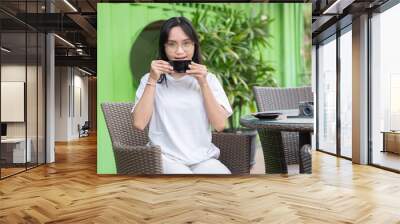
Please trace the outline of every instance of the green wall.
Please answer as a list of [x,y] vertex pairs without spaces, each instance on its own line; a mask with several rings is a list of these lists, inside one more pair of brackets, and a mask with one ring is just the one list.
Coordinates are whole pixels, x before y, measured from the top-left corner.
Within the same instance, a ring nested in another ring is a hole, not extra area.
[[[183,15],[191,19],[191,12],[199,8],[205,10],[209,10],[211,15],[223,4],[205,4],[183,3],[176,4],[144,3],[98,3],[98,77],[97,81],[98,87],[98,132],[97,140],[98,144],[97,163],[97,173],[102,174],[110,174],[116,172],[110,139],[105,124],[104,117],[99,104],[106,102],[133,102],[139,78],[146,69],[146,62],[154,53],[155,48],[150,46],[150,42],[145,39],[158,33],[154,29],[141,33],[148,25],[175,16]],[[298,72],[304,69],[300,55],[301,42],[299,38],[303,35],[302,31],[303,11],[304,5],[310,6],[310,4],[232,4],[223,3],[231,7],[247,8],[250,14],[253,10],[265,10],[270,18],[275,18],[270,30],[274,37],[271,41],[271,49],[266,49],[265,54],[266,59],[274,64],[277,70],[277,80],[280,86],[298,86]],[[141,54],[135,51],[147,52]],[[157,41],[154,45],[158,45]]]
[[131,47],[144,28],[149,24],[175,16],[179,15],[185,11],[185,6],[175,6],[168,4],[143,4],[127,3],[123,4],[119,3],[99,3],[98,7],[98,76],[97,80],[98,90],[97,96],[98,102],[98,132],[97,140],[98,144],[97,151],[97,173],[104,174],[116,173],[114,158],[112,151],[110,138],[106,128],[103,114],[99,105],[104,102],[133,102],[138,84],[138,80],[134,79],[131,72],[131,63],[130,61]]
[[149,62],[153,60],[158,56],[158,51],[159,29],[156,30],[152,29],[145,29],[137,38],[131,50],[130,55],[131,67],[131,71],[133,74],[135,79],[138,80],[145,74],[149,71]]
[[299,19],[299,15],[303,15],[304,6],[307,7],[311,7],[311,2],[308,6],[304,4],[269,4],[269,7],[266,7],[267,16],[274,18],[275,22],[272,22],[270,31],[273,37],[271,39],[271,49],[267,50],[265,56],[267,59],[271,61],[276,69],[276,75],[279,86],[290,87],[298,86],[300,82],[299,78],[299,74],[303,72],[304,66],[303,58],[301,57],[302,43],[304,33],[303,32],[304,19],[301,16]]
[[[237,6],[240,8],[255,14],[260,11],[263,11],[268,18],[272,18],[274,21],[270,24],[269,33],[272,36],[269,41],[271,47],[264,51],[264,58],[273,65],[276,70],[276,79],[278,86],[287,87],[294,87],[303,85],[300,74],[310,70],[310,68],[305,68],[304,58],[302,56],[302,52],[304,36],[304,12],[312,10],[312,3],[273,3],[261,4],[254,8],[253,4],[232,4]],[[311,37],[311,33],[308,33],[309,37]],[[311,51],[311,48],[306,50]]]

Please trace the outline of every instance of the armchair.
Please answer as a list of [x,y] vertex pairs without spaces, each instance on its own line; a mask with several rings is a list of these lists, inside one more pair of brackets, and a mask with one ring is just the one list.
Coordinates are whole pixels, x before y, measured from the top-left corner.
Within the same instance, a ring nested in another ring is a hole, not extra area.
[[[104,114],[107,127],[110,135],[118,174],[140,175],[141,174],[162,174],[161,148],[158,146],[146,146],[149,140],[147,134],[147,129],[143,131],[134,128],[132,122],[131,110],[134,103],[102,103],[101,107]],[[241,137],[230,133],[213,133],[213,142],[220,150],[220,161],[228,167],[232,174],[245,174],[250,172],[250,153],[238,146],[240,143],[251,144],[250,139],[246,136]]]

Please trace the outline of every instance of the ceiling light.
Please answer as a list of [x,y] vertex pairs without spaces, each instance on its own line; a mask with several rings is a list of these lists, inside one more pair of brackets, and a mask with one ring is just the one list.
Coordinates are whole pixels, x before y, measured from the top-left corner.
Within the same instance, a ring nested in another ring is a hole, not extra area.
[[68,45],[74,48],[75,48],[75,45],[74,45],[65,39],[60,36],[56,34],[53,35]]
[[322,14],[326,15],[327,14],[342,14],[344,9],[346,8],[354,2],[356,0],[337,0],[331,4],[327,9],[326,8]]
[[84,73],[89,75],[92,76],[92,74],[87,71],[82,69],[78,67],[78,71],[79,70]]
[[69,2],[67,1],[69,0],[64,0],[64,1],[74,12],[78,12],[78,10]]
[[[76,51],[78,55],[84,55],[83,49],[79,48],[77,48]],[[85,53],[85,55],[86,55],[86,54]]]
[[7,53],[10,53],[12,51],[4,47],[1,47],[1,51],[3,51]]

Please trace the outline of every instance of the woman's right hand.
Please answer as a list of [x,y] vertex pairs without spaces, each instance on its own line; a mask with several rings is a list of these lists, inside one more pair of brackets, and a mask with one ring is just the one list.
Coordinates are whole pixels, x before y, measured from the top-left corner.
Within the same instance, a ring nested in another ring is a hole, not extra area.
[[161,60],[153,60],[151,64],[150,73],[150,78],[154,80],[154,81],[158,81],[162,73],[171,73],[173,72],[173,68],[168,62]]

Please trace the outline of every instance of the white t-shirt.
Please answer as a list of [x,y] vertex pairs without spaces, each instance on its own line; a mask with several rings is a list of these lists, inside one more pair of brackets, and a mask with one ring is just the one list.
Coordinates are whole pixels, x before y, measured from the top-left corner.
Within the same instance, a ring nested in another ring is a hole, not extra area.
[[[189,74],[177,79],[166,73],[167,83],[156,84],[153,114],[149,126],[149,134],[150,144],[159,145],[163,154],[168,157],[186,165],[191,165],[213,158],[218,158],[220,151],[212,142],[211,125],[208,119],[200,87],[197,80]],[[207,78],[208,84],[217,102],[225,108],[229,116],[233,113],[227,97],[218,79],[213,74],[208,73]],[[142,78],[136,93],[135,107],[141,97],[149,77],[149,72]]]

